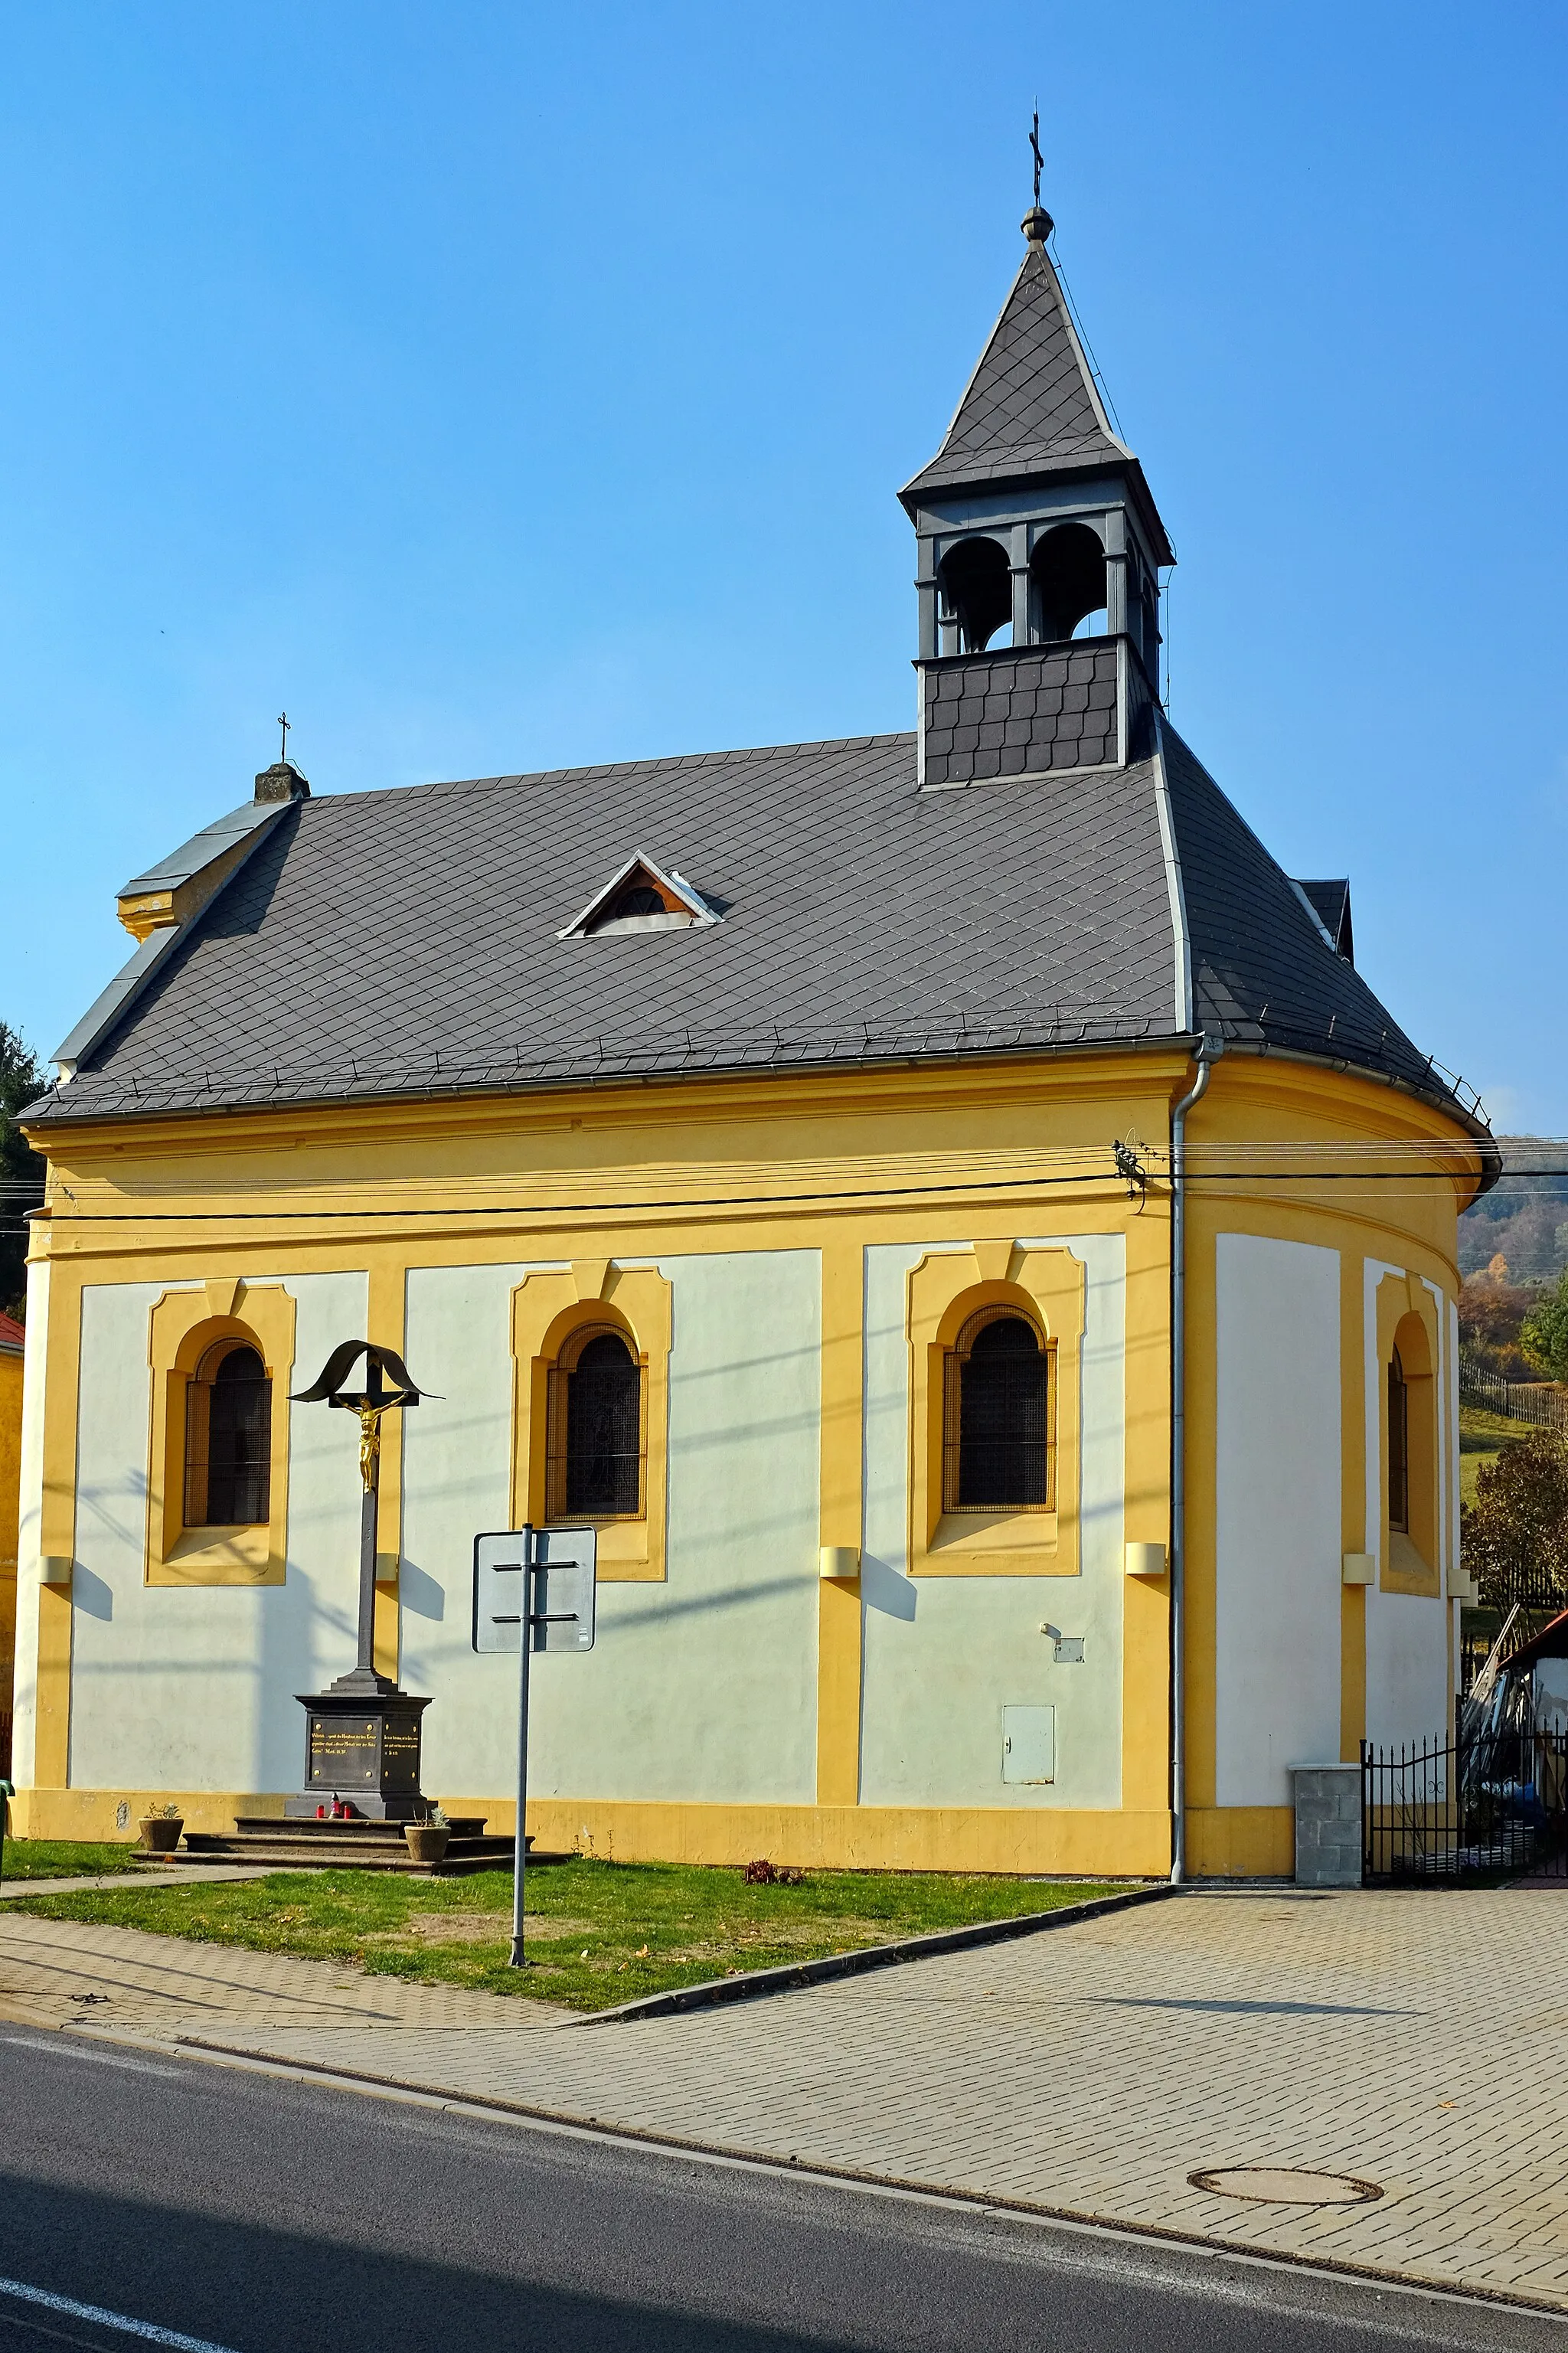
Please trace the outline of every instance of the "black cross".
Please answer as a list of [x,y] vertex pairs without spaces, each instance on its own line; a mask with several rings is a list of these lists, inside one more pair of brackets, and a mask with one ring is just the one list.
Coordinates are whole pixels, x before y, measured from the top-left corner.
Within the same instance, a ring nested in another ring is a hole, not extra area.
[[1030,140],[1034,161],[1033,174],[1033,200],[1035,207],[1038,209],[1040,199],[1040,183],[1043,165],[1043,159],[1038,139],[1038,128],[1039,119],[1037,106],[1034,111]]
[[[285,711],[279,714],[278,722],[282,731],[282,742],[280,758],[282,762],[287,763],[287,736],[291,728]],[[1037,199],[1038,170],[1037,165]]]

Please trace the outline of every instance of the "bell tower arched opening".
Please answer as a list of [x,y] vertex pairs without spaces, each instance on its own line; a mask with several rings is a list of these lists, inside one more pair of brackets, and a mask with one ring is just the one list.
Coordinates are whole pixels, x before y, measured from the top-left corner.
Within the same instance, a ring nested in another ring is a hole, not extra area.
[[959,541],[942,558],[939,567],[942,625],[945,636],[955,631],[963,642],[952,649],[971,653],[984,651],[993,637],[1012,619],[1011,573],[1007,554],[998,541],[977,535]]
[[1069,522],[1047,532],[1037,541],[1030,563],[1031,631],[1037,642],[1055,642],[1072,638],[1082,622],[1108,607],[1106,551],[1098,533],[1085,523]]

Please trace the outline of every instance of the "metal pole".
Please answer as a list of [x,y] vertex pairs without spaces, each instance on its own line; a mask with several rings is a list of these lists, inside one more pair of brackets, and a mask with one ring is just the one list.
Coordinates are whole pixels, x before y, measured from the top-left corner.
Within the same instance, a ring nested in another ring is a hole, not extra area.
[[360,1409],[361,1436],[360,1460],[363,1478],[357,1670],[374,1673],[375,1575],[378,1519],[381,1420],[385,1392],[381,1361],[374,1349],[366,1349],[366,1392]]
[[526,1810],[531,1651],[533,1617],[534,1533],[531,1526],[525,1533],[521,1620],[521,1652],[516,1820],[514,1838],[514,1895],[510,1967],[525,1968],[524,1921],[526,1860],[525,1813]]
[[1170,1883],[1183,1884],[1185,1877],[1185,1517],[1184,1441],[1185,1334],[1185,1117],[1207,1090],[1214,1060],[1223,1050],[1223,1040],[1205,1038],[1198,1049],[1196,1082],[1172,1112],[1171,1369],[1172,1389],[1171,1436],[1171,1732],[1173,1848]]
[[366,1462],[362,1505],[358,1606],[358,1670],[374,1672],[375,1578],[378,1523],[379,1447]]

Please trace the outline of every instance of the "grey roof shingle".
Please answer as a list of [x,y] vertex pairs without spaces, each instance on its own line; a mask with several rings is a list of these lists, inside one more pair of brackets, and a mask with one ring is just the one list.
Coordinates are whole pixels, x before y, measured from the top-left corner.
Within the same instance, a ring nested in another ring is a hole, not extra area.
[[937,456],[905,488],[904,496],[1131,459],[1131,453],[1110,431],[1054,269],[1042,248],[1031,245]]
[[1162,732],[1188,923],[1196,1024],[1238,1041],[1265,1041],[1379,1071],[1426,1091],[1446,1091],[1445,1077],[1404,1033],[1351,964],[1330,946],[1293,885],[1181,737],[1165,723]]
[[[42,1122],[364,1097],[474,1092],[623,1076],[822,1065],[1104,1041],[1131,1046],[1180,1036],[1173,928],[1152,764],[931,793],[917,789],[914,737],[892,735],[314,798],[289,808],[252,858],[197,916],[119,1022],[35,1114]],[[1166,768],[1190,913],[1199,1018],[1233,1035],[1357,1061],[1441,1093],[1442,1082],[1321,935],[1291,886],[1179,739],[1168,736]],[[560,940],[555,935],[636,848],[683,873],[724,918],[713,926]]]

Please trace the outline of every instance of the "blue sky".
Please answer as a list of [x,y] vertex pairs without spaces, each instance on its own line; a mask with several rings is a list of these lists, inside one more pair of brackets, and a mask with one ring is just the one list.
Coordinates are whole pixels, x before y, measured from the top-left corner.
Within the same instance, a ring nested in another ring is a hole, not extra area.
[[130,950],[112,915],[116,886],[248,793],[288,706],[297,760],[320,791],[903,727],[912,715],[912,543],[894,491],[933,451],[1016,265],[1036,97],[1061,260],[1127,434],[1142,458],[1180,556],[1169,607],[1173,717],[1290,871],[1352,875],[1359,962],[1410,1032],[1482,1090],[1500,1127],[1568,1131],[1562,878],[1568,844],[1568,733],[1562,717],[1568,16],[1549,5],[1036,5],[542,6],[438,0],[15,5],[1,7],[0,768],[7,850],[0,1010],[47,1052]]

